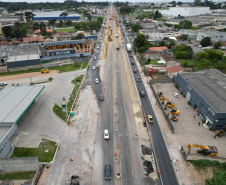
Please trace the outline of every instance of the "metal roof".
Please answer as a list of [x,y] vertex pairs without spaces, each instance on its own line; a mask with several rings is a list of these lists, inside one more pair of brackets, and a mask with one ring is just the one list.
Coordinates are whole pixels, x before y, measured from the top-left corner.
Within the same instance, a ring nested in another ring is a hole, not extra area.
[[31,105],[42,91],[43,90],[45,86],[9,86],[5,87],[1,92],[0,90],[0,123],[17,123],[19,120]]

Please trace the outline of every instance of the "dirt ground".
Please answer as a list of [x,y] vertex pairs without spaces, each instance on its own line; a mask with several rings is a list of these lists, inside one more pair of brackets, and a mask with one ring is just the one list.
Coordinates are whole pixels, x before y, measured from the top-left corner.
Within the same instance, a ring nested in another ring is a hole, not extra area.
[[56,74],[59,72],[56,70],[52,70],[50,71],[48,72],[50,73],[44,73],[42,74],[41,72],[37,72],[27,73],[15,75],[7,76],[0,76],[0,81],[7,81],[11,80],[20,79],[34,77],[49,75]]

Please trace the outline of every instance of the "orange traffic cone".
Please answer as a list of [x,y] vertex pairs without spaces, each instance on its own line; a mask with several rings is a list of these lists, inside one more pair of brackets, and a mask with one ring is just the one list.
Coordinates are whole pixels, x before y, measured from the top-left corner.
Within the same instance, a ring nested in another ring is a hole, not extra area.
[[99,115],[98,111],[97,114],[98,115]]
[[160,169],[158,169],[158,174],[160,174]]
[[114,156],[117,156],[116,152],[115,151]]
[[148,138],[148,141],[150,141],[150,138]]
[[71,157],[70,160],[71,161],[73,161]]

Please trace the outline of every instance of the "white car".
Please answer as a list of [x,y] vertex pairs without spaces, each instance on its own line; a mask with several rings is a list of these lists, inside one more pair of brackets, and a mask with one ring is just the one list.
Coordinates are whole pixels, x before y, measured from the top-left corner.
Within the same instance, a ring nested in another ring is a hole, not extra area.
[[0,82],[0,86],[4,86],[7,85],[7,82]]
[[98,78],[95,79],[96,84],[100,83],[99,82]]
[[98,44],[97,49],[99,49],[99,45]]
[[198,48],[202,48],[202,45],[199,45]]
[[109,131],[108,130],[104,130],[104,138],[105,140],[109,139],[110,135],[109,137]]
[[93,70],[97,69],[95,68],[97,67],[93,66]]
[[96,50],[97,55],[99,52],[99,50]]
[[96,58],[98,57],[94,56],[94,60],[98,59]]
[[179,93],[173,92],[174,97],[177,98],[179,97],[178,94]]

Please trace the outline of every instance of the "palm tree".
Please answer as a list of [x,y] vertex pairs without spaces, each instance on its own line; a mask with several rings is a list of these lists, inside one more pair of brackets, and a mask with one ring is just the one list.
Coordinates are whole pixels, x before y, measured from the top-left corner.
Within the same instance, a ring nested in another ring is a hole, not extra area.
[[60,17],[63,16],[64,18],[64,23],[65,21],[65,17],[69,15],[68,14],[67,12],[63,12],[59,15]]

